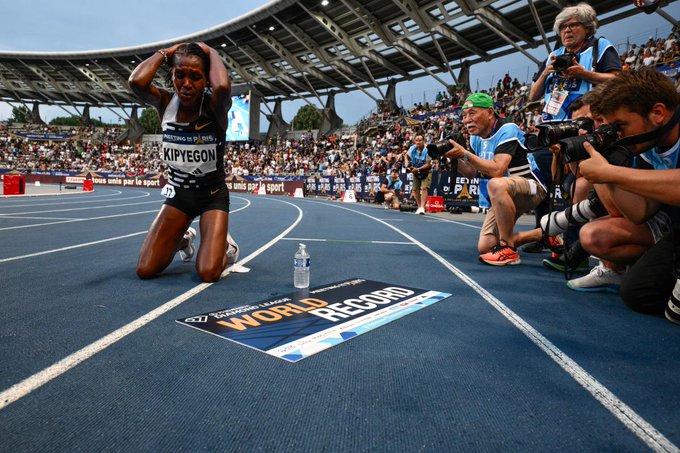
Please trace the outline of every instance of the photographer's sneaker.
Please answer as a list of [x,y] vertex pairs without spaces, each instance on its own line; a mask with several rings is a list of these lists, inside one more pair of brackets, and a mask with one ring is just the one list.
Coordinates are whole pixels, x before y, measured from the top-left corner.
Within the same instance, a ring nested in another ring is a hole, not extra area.
[[521,264],[521,260],[519,254],[515,248],[505,244],[498,244],[492,248],[491,251],[481,255],[479,257],[480,262],[490,265],[497,266],[514,265]]
[[533,241],[525,244],[520,247],[520,251],[527,253],[541,253],[545,248],[544,244],[542,240],[538,241]]
[[[550,258],[543,259],[542,263],[547,269],[560,272],[565,272],[566,264],[563,259],[561,259],[559,255],[553,252]],[[572,271],[581,273],[582,272],[587,272],[590,268],[589,261],[588,257],[579,263],[579,265]]]
[[187,245],[179,250],[179,254],[182,261],[186,262],[190,262],[195,252],[195,248],[194,243],[196,236],[196,231],[193,227],[189,227],[185,233],[183,239],[188,240]]
[[601,261],[599,264],[592,269],[588,275],[567,281],[567,285],[570,289],[583,292],[608,292],[618,294],[619,292],[622,279],[622,274],[606,267]]
[[228,264],[233,264],[237,262],[239,257],[239,249],[238,245],[229,232],[227,235],[227,249],[226,253],[228,262]]
[[665,317],[673,323],[680,325],[680,279],[676,283],[676,284],[669,300],[665,309]]
[[422,215],[426,214],[425,213],[425,212],[424,208],[420,207],[415,211],[415,214]]

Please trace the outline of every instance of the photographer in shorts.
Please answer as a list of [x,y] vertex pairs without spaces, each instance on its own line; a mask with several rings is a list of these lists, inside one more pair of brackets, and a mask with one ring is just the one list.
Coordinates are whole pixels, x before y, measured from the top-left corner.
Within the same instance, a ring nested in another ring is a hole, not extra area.
[[522,262],[515,246],[537,239],[526,234],[513,232],[516,221],[522,214],[536,207],[545,196],[546,191],[539,178],[534,172],[538,168],[529,161],[524,143],[524,134],[516,124],[503,122],[494,109],[493,99],[485,93],[474,93],[467,98],[462,107],[463,124],[471,136],[470,143],[471,152],[453,140],[448,142],[443,156],[457,160],[458,170],[462,175],[471,178],[481,174],[480,185],[480,207],[490,207],[483,224],[478,243],[479,259],[482,263],[497,266],[520,264]]
[[414,144],[410,147],[408,152],[405,156],[405,162],[408,169],[413,174],[412,187],[411,193],[415,199],[418,206],[416,214],[424,215],[425,211],[424,207],[428,196],[428,190],[432,180],[431,171],[431,159],[425,146],[424,138],[422,134],[417,134],[414,139]]
[[528,102],[539,100],[543,96],[545,105],[542,115],[544,122],[553,121],[560,121],[570,118],[569,107],[573,101],[592,89],[593,85],[604,82],[614,77],[620,72],[622,67],[619,56],[612,44],[604,38],[594,37],[597,30],[597,19],[595,10],[586,3],[566,7],[556,16],[554,30],[563,46],[552,52],[540,68],[529,91]]
[[[615,126],[621,139],[616,142],[616,146],[598,150],[586,142],[583,147],[589,158],[580,162],[580,172],[590,182],[596,185],[598,193],[603,200],[611,200],[624,217],[607,217],[591,221],[582,228],[580,236],[584,248],[594,255],[618,263],[632,265],[622,278],[621,295],[625,304],[636,311],[658,314],[665,309],[666,318],[680,325],[680,307],[669,298],[677,281],[678,255],[674,263],[674,249],[678,249],[680,238],[671,231],[679,228],[680,184],[679,154],[680,140],[680,95],[666,76],[654,70],[646,69],[624,73],[603,85],[591,103],[593,111],[601,114],[606,123]],[[622,145],[634,156],[633,168],[611,164],[614,156],[622,151]]]

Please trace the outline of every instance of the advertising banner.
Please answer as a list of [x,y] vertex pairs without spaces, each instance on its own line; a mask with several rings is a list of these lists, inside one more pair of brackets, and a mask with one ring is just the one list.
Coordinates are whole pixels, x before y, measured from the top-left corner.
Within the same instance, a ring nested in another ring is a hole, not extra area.
[[260,302],[211,312],[176,320],[181,324],[206,332],[290,362],[296,362],[447,298],[452,295],[437,291],[420,289],[356,278],[289,294]]

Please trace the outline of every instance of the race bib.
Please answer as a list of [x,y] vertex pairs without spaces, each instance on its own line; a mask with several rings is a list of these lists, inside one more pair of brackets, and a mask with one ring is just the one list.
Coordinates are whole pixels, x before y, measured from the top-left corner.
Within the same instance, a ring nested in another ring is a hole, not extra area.
[[174,198],[175,194],[175,187],[169,184],[167,184],[162,188],[161,193],[161,195],[169,199]]

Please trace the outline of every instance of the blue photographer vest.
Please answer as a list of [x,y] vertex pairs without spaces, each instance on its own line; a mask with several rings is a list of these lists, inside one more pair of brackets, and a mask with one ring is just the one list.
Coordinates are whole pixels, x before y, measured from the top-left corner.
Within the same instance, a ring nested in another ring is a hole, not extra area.
[[[561,106],[559,113],[555,115],[551,115],[544,111],[542,114],[543,122],[558,121],[563,121],[570,118],[570,113],[568,109],[572,102],[592,89],[592,83],[582,79],[566,79],[559,77],[557,74],[553,73],[546,77],[544,101],[547,107],[553,91],[561,86],[563,90],[568,92],[567,97]],[[589,71],[593,71],[595,67],[602,57],[607,49],[614,46],[607,39],[603,38],[593,38],[589,38],[585,48],[577,56],[578,63]],[[551,61],[551,56],[556,56],[563,55],[566,51],[565,47],[560,47],[549,55],[545,63],[546,67]],[[593,59],[593,52],[596,40],[598,42],[597,59]]]
[[427,161],[430,160],[428,155],[427,148],[425,148],[421,151],[418,151],[416,145],[412,145],[409,149],[409,152],[408,152],[410,160],[412,166],[417,167],[421,167],[426,164]]
[[[502,124],[499,119],[498,125],[491,132],[490,137],[484,138],[474,135],[470,136],[470,146],[477,156],[490,160],[494,159],[496,148],[507,143],[516,142],[517,148],[517,153],[513,156],[506,172],[505,176],[520,176],[529,179],[535,180],[537,184],[545,188],[540,180],[538,167],[534,159],[528,157],[526,148],[524,146],[524,133],[515,123],[508,123]],[[479,183],[479,207],[483,208],[487,208],[491,207],[488,194],[488,177],[482,176]]]

